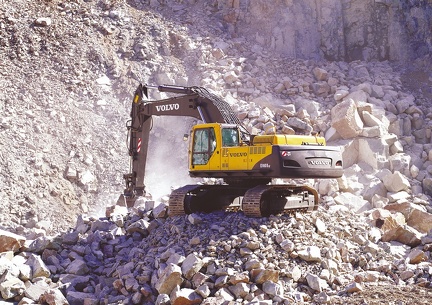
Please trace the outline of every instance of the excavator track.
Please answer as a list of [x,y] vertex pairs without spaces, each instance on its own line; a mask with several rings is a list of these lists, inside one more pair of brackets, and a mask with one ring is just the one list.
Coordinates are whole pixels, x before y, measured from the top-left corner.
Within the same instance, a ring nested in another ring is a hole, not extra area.
[[268,190],[268,186],[266,185],[259,185],[247,191],[242,201],[242,209],[245,215],[249,217],[261,217],[261,198],[263,193],[267,190]]
[[302,185],[260,185],[251,189],[246,192],[242,202],[242,209],[245,215],[249,217],[258,217],[269,216],[270,214],[287,213],[292,213],[298,211],[306,212],[316,210],[318,207],[318,194],[316,190],[310,187]]
[[169,201],[169,216],[177,216],[184,215],[186,214],[184,206],[185,206],[185,200],[187,195],[192,191],[197,188],[197,185],[187,185],[175,190],[170,194]]
[[198,212],[210,212],[218,210],[231,211],[238,211],[241,204],[233,202],[236,198],[242,196],[246,192],[247,188],[243,187],[235,187],[227,185],[187,185],[175,190],[171,194],[169,200],[169,215],[174,216],[183,215]]

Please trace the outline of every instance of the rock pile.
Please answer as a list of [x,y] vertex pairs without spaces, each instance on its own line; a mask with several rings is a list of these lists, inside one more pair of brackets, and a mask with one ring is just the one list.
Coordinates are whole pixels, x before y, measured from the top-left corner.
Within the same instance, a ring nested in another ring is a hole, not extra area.
[[[354,61],[350,63],[289,59],[272,53],[282,32],[275,27],[273,44],[255,35],[242,37],[235,34],[243,23],[251,24],[245,12],[250,11],[254,18],[262,17],[277,8],[266,8],[265,2],[241,4],[237,1],[216,1],[210,5],[205,1],[176,1],[173,5],[160,1],[99,1],[64,2],[55,0],[29,6],[28,1],[15,1],[14,6],[2,6],[0,12],[0,60],[4,62],[0,87],[1,112],[0,139],[5,148],[0,151],[2,170],[0,174],[0,207],[11,212],[0,216],[0,225],[23,235],[35,227],[49,232],[63,230],[74,223],[75,214],[95,212],[95,206],[104,206],[111,194],[121,192],[122,184],[120,172],[127,168],[127,155],[123,132],[129,109],[130,97],[138,82],[201,85],[211,89],[228,99],[247,121],[252,131],[274,128],[285,133],[319,131],[333,139],[331,125],[345,124],[331,120],[331,111],[336,101],[351,100],[357,104],[364,101],[372,105],[350,112],[369,122],[361,129],[362,137],[379,137],[387,131],[398,136],[397,140],[385,134],[385,143],[374,138],[367,141],[354,139],[343,146],[360,149],[347,164],[366,159],[375,166],[376,156],[369,161],[367,150],[397,159],[391,166],[398,162],[402,149],[405,154],[402,161],[408,168],[395,168],[407,177],[416,176],[411,182],[415,194],[431,192],[429,167],[430,119],[427,108],[419,108],[422,94],[411,95],[403,89],[403,81],[387,62],[369,63]],[[301,10],[299,25],[306,23],[306,9],[291,3],[280,3],[285,9]],[[345,138],[360,133],[359,118],[354,116],[353,126],[342,133]],[[427,6],[422,12],[415,7],[404,13],[410,19],[416,10],[418,18],[426,16],[430,12]],[[430,88],[430,81],[426,74],[420,74],[423,88]],[[425,22],[413,29],[421,34],[417,38],[422,39]],[[324,17],[330,15],[328,4],[321,2]],[[425,56],[419,67],[428,67],[430,56]],[[389,115],[380,125],[373,119]],[[342,8],[336,7],[335,12],[340,15]],[[27,71],[37,71],[35,76]],[[263,110],[255,109],[260,104]],[[207,22],[211,15],[213,22]]]
[[1,230],[0,231],[0,274],[2,274],[0,281],[0,300],[5,300],[9,302],[0,301],[1,304],[9,304],[10,301],[19,301],[20,304],[47,304],[68,304],[68,302],[56,284],[53,284],[50,278],[51,272],[43,261],[41,256],[36,253],[26,252],[22,252],[15,256],[14,253],[23,248],[26,241],[24,237]]
[[[217,212],[210,214],[196,214],[166,218],[166,204],[140,199],[130,212],[120,206],[111,209],[106,218],[94,219],[79,218],[75,228],[66,234],[53,238],[42,236],[32,241],[2,231],[0,239],[9,241],[1,250],[0,291],[3,299],[24,304],[42,303],[55,304],[232,304],[289,304],[295,302],[315,302],[319,304],[337,304],[345,302],[350,295],[387,284],[403,287],[414,284],[418,287],[429,287],[432,282],[432,265],[430,261],[430,252],[432,248],[432,233],[424,235],[415,248],[396,242],[383,241],[382,230],[369,227],[374,217],[367,218],[345,210],[345,206],[340,204],[323,207],[310,214],[283,215],[257,219],[244,217],[242,213]],[[420,301],[432,297],[432,291],[419,289],[417,294]],[[67,301],[58,292],[63,291]]]

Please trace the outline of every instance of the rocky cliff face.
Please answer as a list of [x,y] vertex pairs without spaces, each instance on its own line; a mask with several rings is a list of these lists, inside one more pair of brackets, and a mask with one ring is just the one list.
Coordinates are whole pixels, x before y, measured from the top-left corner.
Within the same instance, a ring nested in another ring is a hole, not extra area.
[[333,1],[323,0],[315,0],[297,1],[287,0],[267,1],[263,0],[251,1],[245,0],[229,1],[221,0],[217,3],[223,19],[232,34],[255,40],[260,47],[289,57],[300,58],[324,58],[330,60],[341,60],[345,61],[360,60],[407,60],[423,56],[431,52],[432,48],[431,35],[432,5],[427,1],[360,0]]

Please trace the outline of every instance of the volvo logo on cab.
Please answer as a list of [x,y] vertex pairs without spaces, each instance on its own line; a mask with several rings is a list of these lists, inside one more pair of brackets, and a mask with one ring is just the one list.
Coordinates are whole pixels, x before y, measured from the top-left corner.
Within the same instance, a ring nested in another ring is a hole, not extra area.
[[156,110],[159,112],[170,111],[174,110],[178,110],[179,108],[179,104],[177,103],[174,104],[161,105],[157,105],[156,107]]
[[247,153],[245,152],[240,152],[236,153],[229,153],[229,156],[232,157],[246,157],[247,155]]

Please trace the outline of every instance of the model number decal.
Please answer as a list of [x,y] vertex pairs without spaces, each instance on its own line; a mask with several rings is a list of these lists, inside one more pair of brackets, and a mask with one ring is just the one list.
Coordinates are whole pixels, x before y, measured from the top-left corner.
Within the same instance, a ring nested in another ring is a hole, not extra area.
[[260,168],[270,168],[271,166],[272,165],[266,163],[264,164],[260,164]]
[[156,110],[159,112],[167,111],[178,110],[180,106],[179,105],[178,103],[174,103],[176,104],[159,105],[156,106]]

